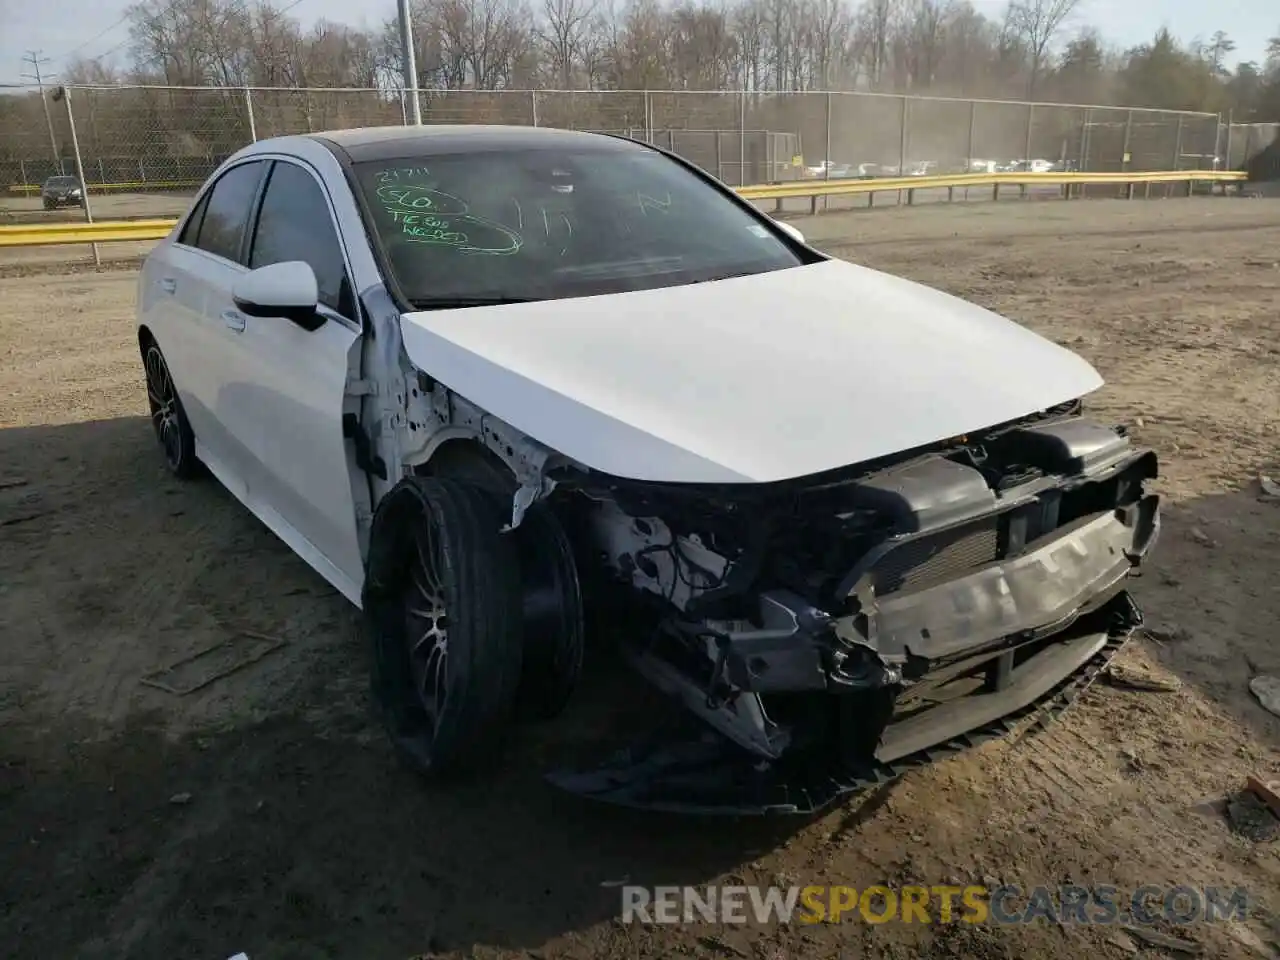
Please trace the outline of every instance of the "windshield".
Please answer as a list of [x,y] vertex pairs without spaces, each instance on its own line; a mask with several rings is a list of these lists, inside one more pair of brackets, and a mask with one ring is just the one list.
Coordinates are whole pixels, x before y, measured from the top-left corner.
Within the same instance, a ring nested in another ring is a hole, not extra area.
[[648,150],[575,149],[456,153],[356,164],[356,173],[395,280],[414,306],[575,297],[647,289],[769,271],[800,265],[804,261],[768,227],[671,159]]
[[78,182],[74,177],[68,176],[57,176],[49,179],[47,185],[55,187],[70,187],[77,186]]

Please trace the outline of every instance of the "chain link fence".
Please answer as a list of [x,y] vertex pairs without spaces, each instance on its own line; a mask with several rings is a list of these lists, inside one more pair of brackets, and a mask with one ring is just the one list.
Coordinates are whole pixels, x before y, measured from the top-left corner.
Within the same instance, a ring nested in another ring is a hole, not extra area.
[[[1127,108],[968,100],[841,92],[529,91],[422,90],[418,98],[424,123],[495,123],[544,126],[625,134],[672,150],[733,186],[794,180],[1020,170],[1137,171],[1238,168],[1249,148],[1246,134],[1217,115]],[[41,211],[40,184],[54,174],[84,175],[95,218],[177,215],[197,185],[230,154],[246,144],[267,137],[363,126],[406,124],[414,113],[405,93],[395,89],[180,88],[67,86],[59,94],[0,90],[0,212]]]

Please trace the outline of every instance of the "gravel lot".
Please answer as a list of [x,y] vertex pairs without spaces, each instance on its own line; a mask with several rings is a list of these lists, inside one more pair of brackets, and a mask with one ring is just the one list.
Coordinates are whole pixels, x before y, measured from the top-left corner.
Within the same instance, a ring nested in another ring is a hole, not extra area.
[[[1138,948],[1112,928],[1036,924],[1020,928],[848,923],[817,928],[622,927],[614,884],[972,882],[1245,885],[1254,900],[1248,921],[1165,930],[1201,944],[1207,957],[1267,957],[1279,942],[1280,858],[1274,845],[1240,836],[1223,811],[1250,773],[1280,779],[1280,725],[1248,693],[1253,674],[1280,674],[1280,502],[1259,497],[1258,474],[1280,475],[1280,202],[1225,199],[1178,200],[1035,202],[859,212],[793,221],[829,252],[938,286],[1010,315],[1089,357],[1109,382],[1092,406],[1161,453],[1167,509],[1161,544],[1136,589],[1150,628],[1121,655],[1126,665],[1182,681],[1177,693],[1138,692],[1097,684],[1060,723],[1036,738],[994,744],[907,777],[869,808],[837,810],[813,822],[712,824],[631,815],[567,800],[539,780],[548,758],[586,739],[628,682],[605,663],[565,718],[520,736],[501,775],[439,793],[397,768],[367,712],[362,648],[347,604],[211,481],[182,486],[167,478],[150,432],[133,330],[134,251],[113,251],[102,273],[68,262],[69,252],[0,252],[0,818],[0,942],[25,958],[267,958],[560,957],[1126,957]],[[256,664],[185,697],[142,685],[144,674],[247,629],[287,641]]]

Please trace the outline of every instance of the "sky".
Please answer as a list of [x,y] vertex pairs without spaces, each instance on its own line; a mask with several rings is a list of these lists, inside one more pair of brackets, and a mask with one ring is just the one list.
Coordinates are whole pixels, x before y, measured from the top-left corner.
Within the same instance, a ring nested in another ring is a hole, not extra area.
[[[38,49],[51,61],[40,69],[54,74],[74,55],[123,61],[129,32],[122,19],[128,0],[0,0],[0,83],[15,83],[32,68],[22,60],[28,49]],[[1147,41],[1163,25],[1184,41],[1198,36],[1207,40],[1217,29],[1225,30],[1237,44],[1233,60],[1262,60],[1267,38],[1280,33],[1280,7],[1275,0],[1236,0],[1221,7],[1198,0],[1084,0],[1065,34],[1087,23],[1097,26],[1111,42],[1127,47]],[[344,0],[272,0],[277,9],[292,5],[290,14],[308,23],[322,18],[355,26],[373,26],[395,14],[396,0],[366,0],[358,4]],[[988,15],[999,16],[1008,0],[973,0],[975,7]]]

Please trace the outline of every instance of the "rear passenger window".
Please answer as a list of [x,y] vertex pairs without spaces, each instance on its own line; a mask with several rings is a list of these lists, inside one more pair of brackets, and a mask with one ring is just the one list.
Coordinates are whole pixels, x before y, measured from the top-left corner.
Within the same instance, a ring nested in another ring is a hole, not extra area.
[[272,168],[263,197],[248,266],[253,269],[285,261],[304,261],[312,267],[317,279],[320,302],[343,315],[353,317],[342,250],[325,195],[315,178],[299,165],[278,160]]
[[204,215],[212,191],[208,191],[201,198],[185,224],[178,239],[179,243],[190,246],[196,246],[197,240]]
[[263,161],[254,161],[236,166],[226,172],[213,186],[194,246],[235,262],[241,262],[242,242],[264,166]]

